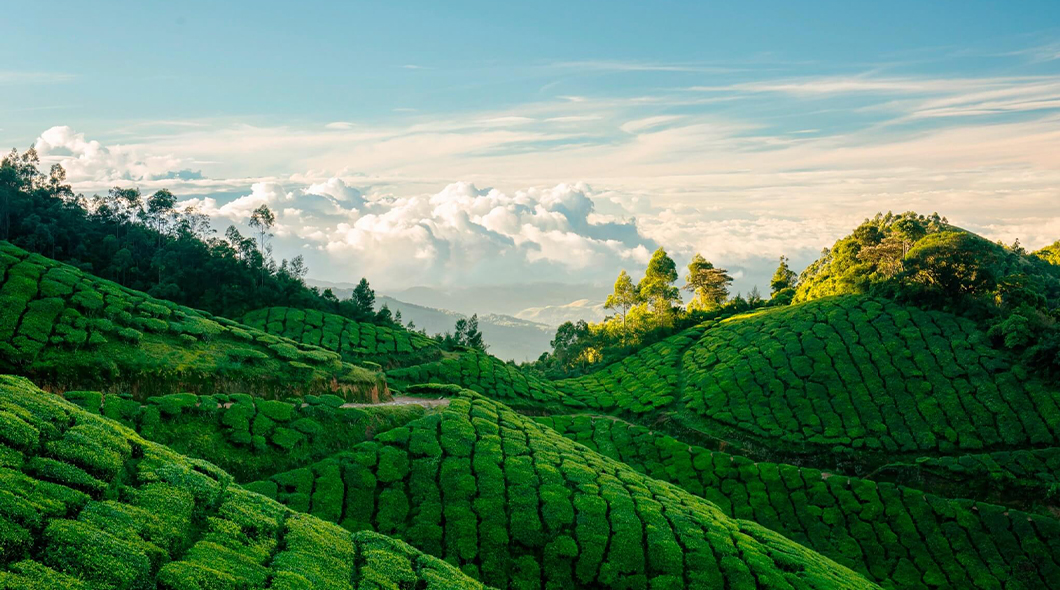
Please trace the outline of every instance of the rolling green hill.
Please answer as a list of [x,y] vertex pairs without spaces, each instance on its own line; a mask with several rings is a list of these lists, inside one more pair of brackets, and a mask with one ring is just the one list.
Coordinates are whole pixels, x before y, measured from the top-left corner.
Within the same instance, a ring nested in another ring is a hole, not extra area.
[[236,486],[229,475],[208,463],[187,458],[142,438],[108,419],[93,415],[18,378],[0,375],[0,588],[7,590],[82,590],[209,589],[266,588],[287,590],[377,588],[473,589],[483,587],[442,561],[423,554],[398,541],[370,532],[352,533],[317,518],[292,511],[275,502]]
[[864,296],[843,296],[742,315],[690,329],[587,376],[552,382],[521,374],[510,376],[481,354],[390,372],[395,383],[447,382],[486,392],[516,406],[541,405],[627,416],[640,421],[664,419],[711,437],[752,446],[770,444],[777,453],[804,454],[843,450],[886,453],[971,452],[1056,445],[1060,422],[1056,391],[993,348],[973,323],[942,312],[932,312]]
[[308,394],[336,393],[348,399],[378,399],[388,394],[378,372],[342,362],[337,353],[274,336],[223,318],[219,318],[137,292],[87,274],[76,269],[0,242],[0,370],[26,375],[48,390],[93,389],[130,392],[142,396],[182,391],[221,392],[249,391],[272,397]]
[[104,395],[98,392],[73,391],[62,394],[65,398],[96,414],[101,414],[135,430],[138,434],[183,454],[208,461],[222,468],[239,482],[251,481],[317,461],[342,450],[347,450],[381,432],[423,416],[425,409],[420,405],[346,407],[342,399],[331,394],[288,401],[268,400],[246,394],[219,394],[199,396],[187,393],[152,396],[141,402],[124,395]]
[[986,338],[972,323],[944,313],[923,311],[876,299],[849,296],[827,299],[732,319],[708,331],[683,357],[684,409],[703,422],[721,425],[732,433],[781,443],[792,448],[835,447],[887,452],[970,451],[1056,444],[1060,427],[1056,392],[988,346]]
[[584,404],[563,394],[554,383],[523,371],[488,354],[472,350],[429,363],[388,371],[387,378],[393,388],[402,389],[412,385],[429,383],[458,385],[499,400],[509,405],[524,408],[537,408],[541,407],[558,408],[565,406],[584,408]]
[[387,367],[411,365],[435,360],[441,356],[441,350],[436,342],[421,334],[402,329],[354,321],[338,315],[311,310],[303,310],[281,307],[275,307],[253,311],[241,319],[246,325],[311,346],[316,346],[339,353],[344,360],[354,363],[367,361],[377,363]]
[[991,504],[948,499],[902,486],[836,475],[810,468],[762,462],[686,444],[666,435],[608,417],[560,416],[537,420],[567,437],[654,478],[671,482],[713,503],[729,516],[756,522],[861,573],[887,588],[1052,588],[1060,584],[1060,565],[1054,560],[1060,547],[1060,521],[1046,516],[1032,515]]
[[858,575],[752,522],[728,518],[715,506],[679,488],[649,478],[570,441],[503,406],[470,391],[453,389],[449,406],[327,460],[248,486],[293,507],[354,530],[370,529],[396,536],[429,553],[446,559],[487,584],[503,588],[806,588],[867,588],[873,586]]

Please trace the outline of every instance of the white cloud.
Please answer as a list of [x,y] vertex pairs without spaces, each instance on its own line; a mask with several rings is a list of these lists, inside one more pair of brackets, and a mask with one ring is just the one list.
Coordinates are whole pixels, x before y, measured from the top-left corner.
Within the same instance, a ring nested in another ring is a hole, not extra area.
[[[1020,238],[1027,247],[1039,247],[1059,237],[1060,203],[1060,81],[1054,77],[927,78],[863,76],[768,80],[713,88],[712,93],[738,98],[717,111],[698,102],[704,95],[681,89],[651,97],[560,97],[495,111],[397,117],[387,124],[335,122],[326,128],[210,122],[196,126],[169,126],[153,135],[124,136],[122,145],[92,140],[65,126],[43,132],[37,143],[46,163],[63,163],[76,190],[90,192],[129,182],[145,187],[168,187],[228,222],[240,222],[262,202],[279,212],[278,244],[294,252],[309,244],[314,277],[336,280],[368,277],[396,287],[435,283],[482,283],[569,279],[609,282],[621,267],[636,273],[657,243],[664,245],[680,262],[697,251],[764,284],[781,253],[803,264],[865,217],[880,211],[936,211],[995,240]],[[207,179],[179,176],[199,161]]]
[[83,133],[77,133],[68,126],[54,126],[42,133],[36,141],[34,147],[44,162],[60,163],[73,181],[91,180],[103,182],[133,181],[172,177],[183,171],[191,172],[185,168],[189,162],[170,155],[143,155],[137,149],[118,145],[108,147],[95,140],[87,141]]
[[325,128],[333,130],[348,130],[354,128],[354,124],[352,122],[342,121],[338,121],[334,122],[326,123]]

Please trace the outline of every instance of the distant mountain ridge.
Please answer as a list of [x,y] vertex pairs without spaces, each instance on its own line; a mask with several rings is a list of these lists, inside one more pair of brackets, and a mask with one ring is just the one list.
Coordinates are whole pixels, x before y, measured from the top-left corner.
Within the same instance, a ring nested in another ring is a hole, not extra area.
[[550,305],[527,308],[517,313],[516,317],[524,320],[547,324],[553,326],[558,326],[566,322],[576,322],[583,320],[593,323],[603,321],[607,314],[603,303],[588,299],[580,299],[564,305]]
[[[536,359],[544,352],[551,350],[550,342],[554,336],[555,328],[547,324],[504,314],[490,313],[479,313],[479,324],[490,353],[505,360],[523,361]],[[401,312],[403,323],[414,322],[416,330],[424,330],[430,335],[452,331],[456,320],[472,315],[450,310],[411,303],[386,295],[377,295],[376,302],[377,309],[385,304],[393,312]],[[322,281],[308,281],[312,285],[330,289],[340,299],[349,297],[353,287],[346,283],[330,283]]]

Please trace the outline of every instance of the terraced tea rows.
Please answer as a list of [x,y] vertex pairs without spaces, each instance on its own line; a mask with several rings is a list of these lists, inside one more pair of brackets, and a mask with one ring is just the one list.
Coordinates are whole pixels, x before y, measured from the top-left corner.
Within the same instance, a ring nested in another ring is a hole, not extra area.
[[697,342],[715,322],[708,322],[651,345],[636,353],[589,375],[555,382],[559,390],[587,407],[606,412],[645,414],[666,408],[681,397],[681,357],[687,348]]
[[970,454],[954,456],[926,456],[909,463],[894,463],[884,466],[874,473],[874,477],[885,477],[892,480],[906,482],[924,482],[928,485],[953,490],[960,495],[990,499],[1008,504],[1019,502],[1035,504],[1055,505],[1060,494],[1060,448],[1051,448],[1005,451],[986,454]]
[[182,454],[205,460],[219,466],[241,482],[252,481],[317,461],[369,439],[374,435],[423,416],[425,408],[415,405],[354,408],[342,406],[345,401],[335,395],[312,396],[293,402],[255,398],[247,394],[221,394],[198,396],[189,393],[149,397],[143,403],[124,396],[77,391],[64,393],[66,398],[93,413],[103,415],[136,430],[140,435],[154,442],[165,445]]
[[378,373],[341,362],[336,353],[273,336],[226,319],[217,318],[101,280],[76,269],[21,250],[0,241],[0,368],[32,376],[37,382],[59,390],[87,388],[137,392],[148,386],[153,393],[184,391],[252,391],[273,396],[312,393],[339,393],[350,399],[377,399],[387,393]]
[[671,437],[607,417],[557,416],[537,420],[567,437],[654,478],[673,483],[715,504],[730,516],[756,522],[861,573],[889,588],[1060,588],[1060,523],[1055,519],[965,500],[950,500],[905,487],[824,473],[819,470],[761,462],[685,444]]
[[557,406],[568,405],[575,408],[585,408],[584,404],[577,400],[563,395],[552,382],[524,372],[513,366],[485,353],[473,350],[465,352],[454,358],[447,358],[434,362],[393,370],[387,372],[388,381],[395,389],[404,389],[411,385],[422,384],[448,384],[457,385],[505,402],[514,406]]
[[349,362],[372,361],[388,367],[409,365],[436,360],[441,356],[441,350],[434,341],[424,335],[402,329],[354,321],[338,315],[312,310],[305,310],[282,307],[272,307],[251,312],[242,318],[244,323],[272,334],[285,337],[304,344],[320,347],[338,353]]
[[430,554],[444,558],[485,583],[502,588],[625,588],[648,589],[713,588],[870,588],[865,579],[753,523],[727,518],[714,506],[678,488],[643,476],[621,464],[573,443],[503,406],[469,391],[458,394],[445,409],[385,433],[353,450],[303,469],[284,473],[249,487],[351,530],[370,529],[400,537]]
[[720,323],[684,355],[685,408],[709,420],[761,438],[797,445],[834,446],[885,452],[972,451],[1056,444],[1060,418],[1056,393],[1007,362],[985,343],[985,337],[969,322],[941,313],[931,313],[869,298],[850,296],[821,300]]
[[188,459],[38,389],[24,379],[0,376],[0,567],[0,587],[6,590],[197,589],[424,588],[434,590],[483,588],[442,561],[414,550],[405,544],[371,532],[352,533],[311,516],[300,514],[233,484],[230,476],[208,463]]

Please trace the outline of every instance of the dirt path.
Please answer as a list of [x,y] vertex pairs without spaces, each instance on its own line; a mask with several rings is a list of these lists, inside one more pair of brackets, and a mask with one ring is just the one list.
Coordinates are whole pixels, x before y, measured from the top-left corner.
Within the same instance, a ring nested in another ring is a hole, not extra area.
[[423,398],[407,396],[395,396],[391,401],[376,403],[347,403],[340,406],[346,408],[391,406],[418,405],[426,407],[432,407],[447,406],[450,400],[446,398]]

